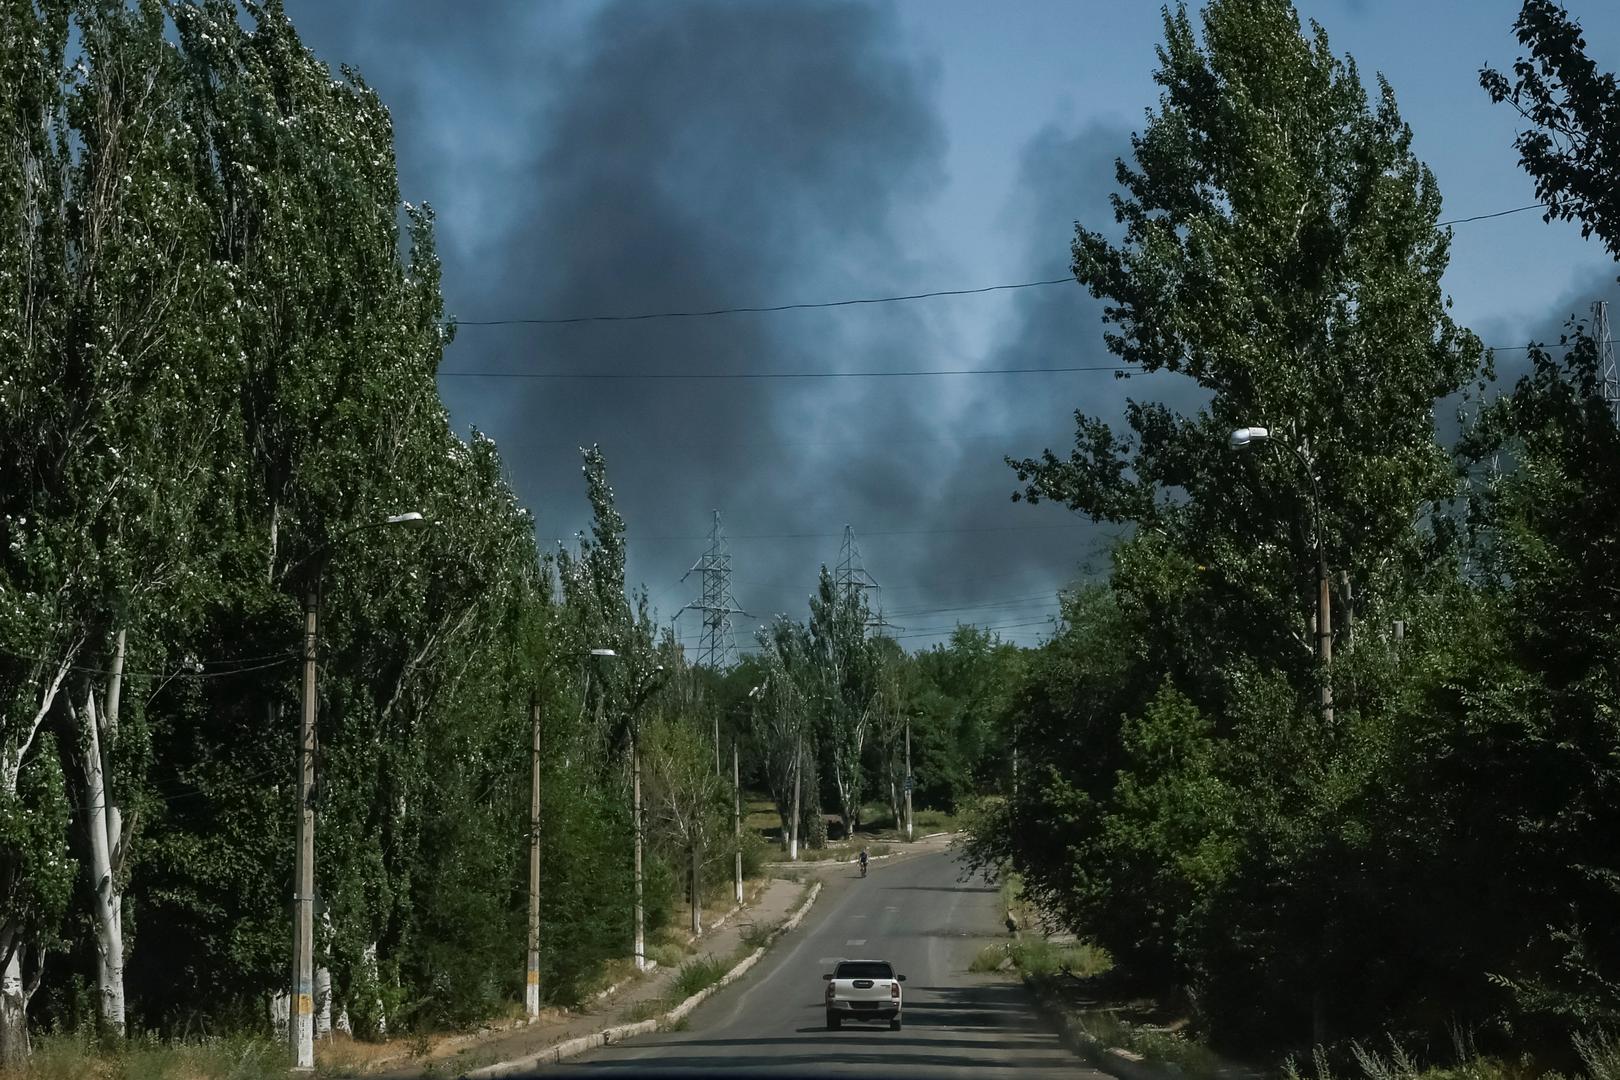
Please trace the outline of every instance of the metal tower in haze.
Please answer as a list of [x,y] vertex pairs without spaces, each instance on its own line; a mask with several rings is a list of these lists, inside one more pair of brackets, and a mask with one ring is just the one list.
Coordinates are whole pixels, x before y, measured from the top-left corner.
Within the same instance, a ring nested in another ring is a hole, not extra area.
[[702,589],[701,598],[682,609],[700,611],[703,616],[702,628],[696,661],[718,671],[728,668],[737,661],[737,653],[731,618],[735,614],[747,615],[745,611],[736,607],[731,591],[731,556],[722,530],[720,510],[714,510],[708,550],[680,580],[684,581],[694,572],[699,573]]
[[868,628],[881,629],[903,629],[885,621],[882,612],[881,588],[872,576],[865,570],[852,527],[846,523],[841,544],[839,558],[834,571],[834,585],[839,599],[847,601],[860,592],[870,590],[874,595],[875,603],[869,603],[869,611],[875,612],[867,621]]

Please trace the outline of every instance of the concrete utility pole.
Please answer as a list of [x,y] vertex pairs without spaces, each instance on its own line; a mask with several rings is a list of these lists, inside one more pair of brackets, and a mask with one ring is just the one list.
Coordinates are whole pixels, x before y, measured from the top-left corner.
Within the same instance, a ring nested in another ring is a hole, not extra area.
[[541,707],[537,696],[531,699],[531,795],[528,928],[525,994],[525,1015],[532,1020],[540,1014],[540,978],[539,941],[540,919],[540,824],[541,742]]
[[634,882],[634,963],[638,971],[646,971],[646,961],[644,941],[643,873],[643,844],[641,782],[641,769],[639,753],[639,733],[636,725],[632,721],[631,742],[633,785]]
[[796,734],[793,773],[792,813],[789,831],[789,861],[798,861],[798,846],[801,810],[801,788],[803,745],[802,732]]
[[314,973],[313,969],[314,863],[314,807],[318,658],[318,615],[320,580],[328,553],[344,541],[365,530],[390,526],[422,527],[432,524],[420,511],[409,511],[355,526],[315,549],[302,563],[308,578],[305,588],[305,634],[303,658],[303,694],[298,745],[298,812],[296,820],[293,951],[289,1029],[294,1071],[308,1071],[314,1069]]
[[306,591],[304,609],[303,690],[298,747],[298,786],[297,845],[295,859],[291,1038],[294,1070],[314,1070],[313,962],[314,822],[313,794],[315,748],[318,586],[310,585]]
[[906,838],[909,843],[913,840],[913,816],[912,801],[913,777],[911,763],[910,736],[910,719],[908,715],[905,725],[905,792]]
[[734,880],[735,902],[739,905],[743,902],[743,885],[740,816],[740,780],[739,757],[737,743],[734,738],[733,743],[734,830],[735,861]]

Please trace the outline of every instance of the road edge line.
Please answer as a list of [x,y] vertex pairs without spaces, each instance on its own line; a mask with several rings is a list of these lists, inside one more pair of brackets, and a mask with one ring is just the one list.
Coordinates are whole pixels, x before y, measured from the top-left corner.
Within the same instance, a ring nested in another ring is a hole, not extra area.
[[822,882],[815,882],[802,905],[768,935],[764,944],[738,962],[715,983],[695,993],[666,1012],[655,1020],[660,1027],[677,1023],[688,1015],[706,999],[740,977],[761,960],[767,951],[780,936],[795,929],[807,914],[822,890]]

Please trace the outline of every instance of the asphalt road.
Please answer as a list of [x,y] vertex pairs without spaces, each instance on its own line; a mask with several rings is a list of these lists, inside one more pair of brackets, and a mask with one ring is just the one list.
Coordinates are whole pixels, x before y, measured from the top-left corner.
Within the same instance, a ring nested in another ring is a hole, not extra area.
[[[873,863],[868,879],[858,879],[858,871],[833,870],[820,898],[801,927],[778,942],[757,967],[694,1011],[687,1030],[647,1036],[586,1054],[536,1074],[547,1076],[799,1076],[932,1077],[1109,1078],[1081,1065],[1043,1021],[1024,987],[1005,976],[970,974],[966,967],[986,942],[1005,940],[996,890],[975,879],[960,882],[957,861],[944,853]],[[826,1031],[822,976],[839,957],[888,959],[906,976],[902,1032],[890,1031],[886,1023],[847,1024],[839,1031]]]

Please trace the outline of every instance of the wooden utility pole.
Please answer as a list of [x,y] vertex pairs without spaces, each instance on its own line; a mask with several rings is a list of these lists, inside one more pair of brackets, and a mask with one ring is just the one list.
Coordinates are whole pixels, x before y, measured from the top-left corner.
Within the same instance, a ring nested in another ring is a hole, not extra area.
[[317,699],[317,589],[312,584],[306,593],[303,663],[303,694],[298,745],[298,806],[294,885],[294,934],[290,1034],[293,1064],[295,1070],[314,1070],[313,961],[314,833],[315,730]]
[[531,1019],[538,1017],[540,1008],[539,947],[540,912],[540,850],[541,708],[537,695],[531,699],[531,806],[529,840],[529,894],[527,956],[525,994],[525,1015]]
[[734,829],[734,846],[735,850],[734,869],[734,891],[735,901],[739,906],[743,900],[743,885],[740,816],[740,783],[739,756],[735,738],[733,744]]

